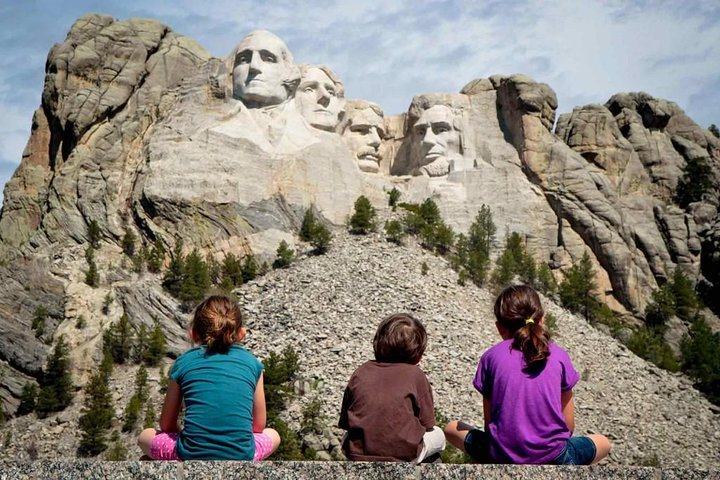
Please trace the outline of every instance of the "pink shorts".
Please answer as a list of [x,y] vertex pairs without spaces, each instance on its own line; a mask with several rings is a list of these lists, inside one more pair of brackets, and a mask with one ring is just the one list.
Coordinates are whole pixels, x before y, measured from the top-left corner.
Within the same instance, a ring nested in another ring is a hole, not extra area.
[[[150,455],[153,460],[179,460],[176,449],[178,433],[168,433],[160,432],[155,435],[151,443],[150,450]],[[254,433],[255,453],[253,461],[260,461],[266,459],[272,452],[272,440],[266,433]]]

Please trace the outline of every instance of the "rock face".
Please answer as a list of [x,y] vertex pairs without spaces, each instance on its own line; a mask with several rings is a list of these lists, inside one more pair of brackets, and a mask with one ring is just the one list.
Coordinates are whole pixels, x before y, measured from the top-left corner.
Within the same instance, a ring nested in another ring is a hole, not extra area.
[[[201,46],[154,20],[117,21],[106,15],[88,15],[75,22],[64,42],[53,47],[48,56],[42,103],[33,117],[32,132],[18,170],[5,187],[5,200],[0,217],[0,294],[0,394],[8,411],[14,410],[22,383],[39,375],[51,342],[63,333],[69,338],[78,371],[87,373],[97,356],[102,330],[126,312],[135,328],[160,320],[174,355],[184,350],[184,315],[153,274],[140,279],[122,266],[121,238],[130,230],[146,247],[159,239],[169,251],[182,238],[185,248],[219,256],[252,254],[271,260],[281,239],[293,245],[303,214],[311,206],[327,224],[343,225],[359,195],[366,195],[377,207],[385,204],[387,190],[399,188],[403,201],[418,202],[433,196],[447,222],[459,232],[468,229],[481,205],[489,205],[498,229],[498,246],[506,232],[519,232],[535,259],[549,263],[558,277],[586,252],[592,256],[604,300],[618,312],[641,315],[651,292],[677,267],[712,291],[720,284],[718,276],[720,141],[687,117],[676,104],[641,93],[616,94],[604,105],[589,105],[560,116],[554,130],[557,99],[551,88],[519,74],[472,80],[458,93],[425,94],[414,97],[406,115],[384,116],[381,107],[363,100],[346,100],[342,81],[325,65],[295,65],[289,47],[268,31],[251,32],[224,59],[212,58]],[[672,201],[688,160],[700,158],[712,167],[714,189],[683,210]],[[95,290],[84,284],[89,224],[95,221],[102,237],[96,256],[101,281]],[[44,333],[36,337],[30,326],[38,305],[49,310]],[[73,327],[80,315],[89,323],[85,330]],[[276,63],[260,57],[260,50],[272,52]]]

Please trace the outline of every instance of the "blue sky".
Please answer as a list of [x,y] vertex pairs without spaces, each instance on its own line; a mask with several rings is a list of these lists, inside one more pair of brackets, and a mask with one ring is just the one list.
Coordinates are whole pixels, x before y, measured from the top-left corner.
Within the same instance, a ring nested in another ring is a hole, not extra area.
[[464,0],[263,1],[255,0],[126,0],[119,2],[80,0],[1,0],[0,5],[0,185],[4,185],[17,167],[30,132],[32,113],[40,104],[46,55],[52,44],[62,41],[75,19],[88,12],[107,13],[117,18],[148,17],[162,21],[178,33],[192,37],[215,56],[225,56],[244,35],[257,28],[269,29],[285,40],[298,62],[328,64],[344,81],[348,98],[362,98],[379,103],[391,115],[406,110],[414,94],[433,92],[456,92],[472,79],[499,74],[523,73],[550,85],[558,95],[560,114],[589,103],[604,103],[612,94],[624,91],[642,91],[677,102],[701,127],[720,122],[720,3],[716,0]]

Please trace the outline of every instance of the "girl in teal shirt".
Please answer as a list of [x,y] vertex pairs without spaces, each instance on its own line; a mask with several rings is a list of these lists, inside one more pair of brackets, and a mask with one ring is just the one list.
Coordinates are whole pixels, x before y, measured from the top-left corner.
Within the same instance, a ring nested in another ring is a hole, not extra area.
[[[196,308],[190,329],[190,336],[195,346],[177,358],[169,374],[168,387],[160,419],[160,431],[151,428],[143,431],[137,440],[145,455],[157,460],[263,460],[279,447],[280,437],[275,430],[266,427],[266,409],[263,382],[263,366],[253,355],[238,344],[246,335],[239,307],[225,296],[210,296]],[[183,430],[178,427],[178,416],[183,400],[186,405]]]

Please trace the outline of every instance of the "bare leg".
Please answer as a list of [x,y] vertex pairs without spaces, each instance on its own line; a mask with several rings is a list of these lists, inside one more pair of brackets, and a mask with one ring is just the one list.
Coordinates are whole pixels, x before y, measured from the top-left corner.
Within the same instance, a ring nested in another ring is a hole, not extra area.
[[272,439],[272,452],[275,452],[279,446],[281,442],[281,439],[277,431],[271,428],[265,428],[262,432]]
[[149,428],[142,431],[138,437],[137,441],[144,455],[151,458],[150,449],[152,441],[156,434],[156,430],[152,428]]
[[448,423],[444,430],[445,437],[450,444],[462,451],[466,453],[464,446],[464,441],[469,431],[465,423],[455,420]]
[[587,436],[592,440],[596,447],[596,454],[591,464],[595,464],[599,462],[608,455],[612,447],[609,440],[606,436],[597,434],[592,434]]

